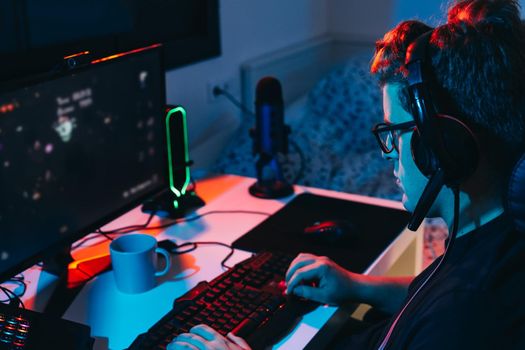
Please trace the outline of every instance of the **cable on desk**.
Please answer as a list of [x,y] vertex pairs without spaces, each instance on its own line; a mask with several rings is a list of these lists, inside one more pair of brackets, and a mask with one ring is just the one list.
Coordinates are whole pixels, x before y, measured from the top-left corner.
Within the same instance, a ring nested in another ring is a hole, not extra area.
[[[226,269],[230,269],[232,268],[225,263],[230,259],[233,254],[235,250],[232,246],[221,242],[207,241],[197,241],[195,242],[189,242],[183,243],[169,250],[172,254],[180,255],[188,253],[193,251],[197,249],[199,245],[217,245],[229,248],[230,252],[226,256],[221,262],[221,266]],[[180,249],[186,247],[191,247],[181,251]],[[174,246],[176,244],[173,242]]]
[[95,233],[98,233],[102,235],[106,235],[110,234],[117,233],[124,230],[132,230],[130,231],[138,230],[146,228],[151,222],[156,213],[154,212],[150,214],[148,218],[144,224],[132,225],[127,226],[116,229],[105,231],[101,230],[100,228],[95,231]]
[[25,293],[27,288],[27,285],[24,280],[24,276],[21,274],[8,280],[4,283],[14,283],[22,286],[22,292],[19,294],[17,294],[13,291],[3,286],[0,286],[0,290],[6,295],[7,299],[0,300],[1,303],[9,303],[10,305],[15,303],[20,306],[25,310],[25,306],[21,298]]
[[[155,226],[147,227],[142,227],[143,230],[154,230],[166,228],[181,223],[191,222],[197,220],[201,219],[203,217],[214,214],[250,214],[263,215],[270,216],[270,213],[256,211],[240,210],[215,210],[192,216],[194,217],[176,219],[170,222],[163,224]],[[122,228],[120,229],[116,229],[109,232],[103,232],[109,234],[125,234],[133,231],[126,228]]]
[[198,214],[192,217],[176,219],[172,222],[156,226],[150,227],[146,227],[145,230],[153,230],[165,228],[172,226],[176,224],[190,222],[201,219],[203,217],[214,214],[250,214],[270,216],[273,214],[258,211],[242,210],[214,210],[212,211],[206,212],[202,214]]
[[[272,214],[266,212],[243,210],[217,210],[215,211],[211,211],[188,218],[183,218],[174,220],[168,223],[151,227],[146,227],[151,223],[154,213],[150,215],[145,223],[141,225],[132,225],[108,231],[95,230],[95,233],[103,236],[110,241],[115,239],[109,235],[115,234],[119,235],[126,234],[133,231],[138,227],[143,230],[153,230],[165,228],[181,223],[194,221],[200,219],[205,216],[215,214],[250,214],[270,216]],[[191,252],[198,248],[199,245],[218,245],[226,247],[231,250],[221,262],[221,266],[227,269],[231,269],[231,267],[225,264],[232,256],[235,250],[232,246],[221,242],[203,241],[198,242],[187,242],[177,246],[170,250],[171,253],[179,255]],[[100,237],[98,236],[92,236],[86,238],[75,245],[74,245],[72,249],[76,249],[84,244],[88,241]],[[190,247],[189,249],[180,251],[179,248]]]
[[130,230],[129,232],[137,230],[145,229],[151,222],[156,212],[152,212],[144,224],[139,224],[126,226],[116,229],[107,231],[103,231],[100,229],[95,230],[95,235],[85,238],[74,245],[72,247],[73,250],[77,248],[94,239],[100,238],[98,235],[102,235],[108,240],[112,240],[114,239],[108,235],[123,230]]
[[189,222],[201,219],[203,217],[214,214],[250,214],[270,216],[272,214],[266,212],[243,210],[214,210],[216,211],[211,211],[198,215],[193,216],[193,217],[176,219],[167,223],[155,226],[148,227],[152,220],[154,213],[150,215],[145,223],[141,225],[131,225],[108,231],[102,231],[99,229],[93,232],[99,235],[87,237],[73,246],[72,249],[76,249],[89,241],[100,237],[100,234],[110,241],[115,239],[109,235],[123,235],[134,231],[138,229],[143,230],[154,230],[166,228],[181,223]]
[[[111,241],[115,239],[109,235],[121,235],[129,233],[138,229],[145,230],[153,230],[165,228],[181,223],[194,221],[200,219],[205,216],[215,214],[250,214],[270,216],[272,214],[266,212],[243,210],[215,210],[188,218],[182,218],[174,220],[165,224],[149,227],[147,226],[151,223],[154,213],[151,214],[143,225],[134,225],[126,226],[108,231],[96,230],[94,233],[98,234],[84,239],[73,246],[72,249],[76,249],[89,241],[100,237],[100,235]],[[204,241],[200,242],[187,242],[177,246],[171,252],[178,255],[188,253],[195,250],[200,245],[218,245],[226,247],[231,250],[221,262],[221,267],[228,269],[232,268],[225,263],[230,259],[233,254],[235,249],[230,245],[221,242]],[[178,250],[185,247],[190,247],[189,249],[181,251]]]

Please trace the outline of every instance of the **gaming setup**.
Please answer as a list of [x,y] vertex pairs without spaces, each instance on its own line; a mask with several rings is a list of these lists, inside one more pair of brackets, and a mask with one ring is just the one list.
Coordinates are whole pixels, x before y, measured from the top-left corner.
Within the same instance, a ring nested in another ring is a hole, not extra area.
[[[56,349],[91,349],[94,343],[88,326],[61,319],[62,314],[88,279],[72,288],[66,284],[72,244],[140,204],[144,213],[172,219],[183,217],[205,204],[195,193],[191,177],[187,135],[186,111],[180,106],[166,106],[163,53],[163,45],[156,44],[95,59],[88,59],[81,55],[72,68],[36,75],[2,86],[0,92],[0,228],[2,240],[0,248],[0,281],[17,281],[25,270],[36,264],[59,277],[59,284],[43,314],[27,310],[12,291],[2,287],[8,303],[0,303],[0,349],[35,349],[43,344]],[[163,349],[178,334],[186,332],[195,324],[208,324],[224,335],[231,332],[246,339],[254,349],[265,348],[285,336],[302,316],[320,305],[306,300],[284,295],[284,274],[295,255],[303,251],[329,256],[348,269],[362,273],[406,225],[411,216],[405,211],[305,193],[296,196],[281,209],[234,242],[232,247],[253,253],[252,257],[237,264],[210,281],[202,281],[181,296],[174,296],[173,308],[130,344],[130,349]],[[276,79],[266,78],[257,85],[256,126],[252,132],[258,179],[248,191],[260,200],[290,197],[295,189],[283,177],[275,158],[277,153],[286,152],[289,130],[284,123],[281,87]],[[164,241],[158,244],[171,250],[176,244]],[[97,272],[102,272],[110,268],[107,261]],[[61,337],[53,336],[59,328]]]
[[[142,202],[143,212],[171,219],[182,217],[204,203],[194,192],[189,168],[191,164],[188,150],[186,112],[180,105],[166,108],[161,45],[157,44],[96,60],[58,74],[42,75],[4,88],[0,98],[0,163],[2,167],[0,174],[0,229],[2,233],[0,279],[6,282],[40,261],[43,270],[55,274],[61,281],[68,278],[72,244]],[[257,253],[209,282],[203,281],[175,301],[173,309],[130,346],[134,349],[150,349],[165,345],[176,335],[199,323],[207,323],[225,334],[231,331],[248,339],[255,348],[265,346],[279,337],[305,313],[316,307],[315,303],[287,298],[283,294],[285,272],[296,253],[304,250],[332,256],[357,271],[363,271],[402,228],[408,219],[405,212],[303,193],[293,199],[289,204],[235,242],[233,247]],[[9,305],[0,304],[0,348],[29,349],[44,341],[58,348],[68,347],[81,349],[91,347],[89,327],[60,319],[82,285],[72,287],[66,283],[59,284],[42,314],[19,308],[15,298],[10,297]],[[277,153],[283,150],[287,135],[279,102],[280,86],[274,79],[268,78],[259,84],[257,109],[260,121],[254,132],[254,151],[261,157],[256,164],[260,175],[249,191],[259,198],[277,198],[289,196],[294,188],[284,180],[274,160]],[[385,232],[384,236],[375,239],[382,242],[369,252],[356,233],[368,231],[362,218],[371,215],[371,211],[384,217],[390,228],[370,228],[377,232]],[[60,341],[49,336],[51,326],[66,330]],[[347,259],[346,239],[355,247],[355,259]],[[293,233],[284,238],[275,230],[275,226]],[[271,109],[277,109],[280,118],[271,118]],[[269,177],[266,165],[277,172]],[[269,132],[277,123],[281,132]],[[311,227],[311,218],[317,218],[318,224]],[[347,218],[326,222],[326,218]],[[276,143],[270,135],[279,135]],[[106,264],[98,272],[111,268]],[[305,222],[306,211],[312,212]]]

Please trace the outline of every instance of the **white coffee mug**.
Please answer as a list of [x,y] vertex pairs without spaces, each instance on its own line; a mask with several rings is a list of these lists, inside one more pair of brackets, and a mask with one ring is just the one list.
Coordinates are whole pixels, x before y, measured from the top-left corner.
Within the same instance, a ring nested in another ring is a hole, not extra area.
[[[110,243],[110,251],[113,270],[117,287],[121,292],[132,294],[145,292],[155,287],[156,283],[156,277],[164,275],[168,272],[171,266],[170,254],[164,249],[157,247],[157,242],[155,238],[149,235],[143,234],[132,234],[119,237]],[[164,269],[157,271],[157,258],[158,254],[163,255],[166,261]]]

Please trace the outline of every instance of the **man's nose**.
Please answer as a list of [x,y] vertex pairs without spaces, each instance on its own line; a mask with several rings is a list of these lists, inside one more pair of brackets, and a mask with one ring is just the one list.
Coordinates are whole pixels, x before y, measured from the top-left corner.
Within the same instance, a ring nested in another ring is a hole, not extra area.
[[388,153],[382,152],[382,158],[386,160],[394,160],[398,159],[398,155],[396,150],[395,149]]

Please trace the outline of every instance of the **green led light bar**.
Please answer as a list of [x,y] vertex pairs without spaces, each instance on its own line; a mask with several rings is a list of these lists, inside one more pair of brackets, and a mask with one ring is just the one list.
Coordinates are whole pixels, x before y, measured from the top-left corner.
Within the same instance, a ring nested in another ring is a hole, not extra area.
[[[191,181],[190,174],[190,165],[188,144],[187,127],[186,112],[184,108],[179,106],[169,110],[165,120],[166,126],[168,165],[170,189],[177,199],[184,196]],[[177,179],[175,179],[174,171],[172,141],[170,124],[181,121],[183,130],[183,153],[184,159],[183,163],[184,171],[184,177],[180,183],[176,184]],[[179,202],[176,198],[173,203],[176,210],[179,206]]]

